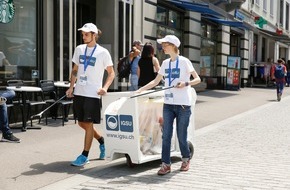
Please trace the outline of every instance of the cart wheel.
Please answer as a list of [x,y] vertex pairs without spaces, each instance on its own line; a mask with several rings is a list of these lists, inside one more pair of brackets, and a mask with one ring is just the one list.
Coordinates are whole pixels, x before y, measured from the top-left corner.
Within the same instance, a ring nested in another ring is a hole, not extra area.
[[135,167],[135,165],[136,164],[132,163],[130,156],[127,154],[125,154],[126,160],[127,165],[131,168]]
[[192,159],[194,152],[194,148],[191,142],[188,141],[188,144],[190,152],[190,159]]

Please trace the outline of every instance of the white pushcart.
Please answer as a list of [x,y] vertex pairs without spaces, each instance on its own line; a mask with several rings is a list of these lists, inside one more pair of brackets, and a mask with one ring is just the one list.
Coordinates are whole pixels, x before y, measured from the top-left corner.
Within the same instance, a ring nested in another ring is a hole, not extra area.
[[[164,96],[164,92],[158,91],[152,91],[152,93],[148,93],[134,98],[132,98],[132,92],[112,92],[102,97],[102,101],[104,110],[103,117],[103,124],[106,152],[106,158],[111,161],[125,156],[127,161],[128,166],[132,167],[136,164],[139,164],[155,160],[161,159],[162,127],[162,111]],[[194,152],[194,132],[195,128],[194,123],[194,113],[196,98],[196,93],[193,87],[192,90],[192,112],[190,120],[190,125],[188,128],[188,142],[192,156]],[[171,150],[171,157],[179,157],[181,156],[177,138],[175,132],[173,135]]]

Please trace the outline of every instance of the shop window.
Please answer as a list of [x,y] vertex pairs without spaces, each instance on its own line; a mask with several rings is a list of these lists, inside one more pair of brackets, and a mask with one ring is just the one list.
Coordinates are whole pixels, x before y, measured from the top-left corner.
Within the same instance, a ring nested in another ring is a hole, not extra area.
[[283,26],[283,22],[284,8],[284,1],[282,0],[280,0],[280,26],[282,27]]
[[156,22],[157,20],[158,24],[161,24],[166,25],[167,15],[167,10],[165,8],[158,6],[157,5],[157,9]]
[[286,15],[285,19],[286,19],[285,29],[288,30],[289,30],[289,3],[286,3]]
[[262,40],[262,48],[261,57],[261,61],[266,61],[266,38],[263,37]]
[[256,34],[254,34],[253,44],[252,48],[253,46],[253,62],[257,62],[257,50],[258,46],[257,48],[258,40],[258,35]]
[[118,36],[119,41],[119,45],[118,54],[120,58],[126,55],[127,55],[130,50],[129,48],[131,48],[130,46],[132,39],[131,40],[132,32],[132,28],[130,24],[133,23],[133,18],[132,14],[133,10],[133,4],[130,4],[130,2],[120,1],[119,2],[119,14],[118,21],[119,27],[118,25],[119,30],[118,35],[119,33],[119,38]]
[[216,33],[216,28],[213,26],[209,24],[203,23],[201,25],[201,36],[202,38],[206,38],[210,40],[215,41],[217,36],[215,35]]
[[235,56],[239,56],[239,46],[240,48],[239,41],[239,36],[234,33],[232,33],[230,37],[230,55]]
[[[38,69],[36,58],[37,60],[37,46],[36,48],[37,41],[36,37],[37,35],[36,30],[37,22],[36,18],[37,18],[36,0],[25,1],[21,0],[15,0],[11,3],[14,3],[15,9],[18,12],[13,15],[13,19],[9,22],[0,24],[0,50],[4,55],[11,65],[3,65],[2,59],[0,65],[0,80],[2,84],[7,80],[14,79],[21,79],[27,81],[33,81],[39,76],[33,76],[32,71]],[[0,3],[2,10],[1,14],[3,14],[4,6],[7,1],[1,1]],[[8,15],[7,11],[4,13]]]
[[180,15],[173,11],[169,11],[168,26],[175,28],[180,28],[180,22],[181,24],[180,19]]
[[[69,60],[71,59],[70,50],[70,46],[75,47],[78,45],[83,43],[81,32],[75,31],[74,32],[74,28],[71,34],[69,30],[70,28],[69,24],[72,19],[72,23],[78,28],[82,27],[84,24],[89,22],[96,23],[95,15],[96,9],[96,1],[92,0],[88,0],[84,1],[80,0],[73,0],[73,2],[70,0],[55,0],[54,3],[55,8],[54,9],[54,63],[53,67],[54,71],[54,80],[69,80],[71,64]],[[72,4],[72,11],[77,14],[76,20],[72,18],[70,17],[70,4]],[[74,38],[72,37],[76,36],[76,40],[70,41],[70,38]],[[76,2],[76,8],[74,5]]]
[[267,0],[263,0],[263,10],[266,14],[267,12]]
[[[157,8],[156,19],[158,24],[157,27],[157,38],[161,38],[167,35],[171,34],[177,36],[182,42],[181,27],[182,29],[181,23],[182,17],[180,12],[166,8],[161,6],[157,6]],[[165,55],[160,44],[157,44],[156,52],[156,56],[162,64],[162,61],[168,57],[169,56]],[[180,51],[182,51],[182,49],[180,46]]]
[[181,29],[181,17],[180,13],[176,12],[177,11],[170,10],[160,6],[157,6],[157,10],[156,19],[158,23],[158,24],[170,27],[177,29]]
[[216,76],[216,68],[214,64],[215,63],[216,55],[216,28],[213,26],[204,22],[201,25],[201,54],[200,71],[200,75],[203,77],[212,77]]
[[270,16],[273,17],[274,15],[274,0],[270,0]]

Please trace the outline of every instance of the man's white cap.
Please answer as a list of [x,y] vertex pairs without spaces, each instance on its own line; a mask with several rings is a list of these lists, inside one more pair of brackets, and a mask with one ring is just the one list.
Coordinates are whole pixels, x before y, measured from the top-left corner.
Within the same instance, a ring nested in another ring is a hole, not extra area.
[[175,45],[177,47],[181,46],[179,45],[181,44],[179,39],[174,35],[166,35],[165,37],[161,39],[157,39],[157,42],[160,44],[164,42],[168,42]]
[[98,29],[96,25],[92,23],[87,23],[83,25],[83,27],[78,29],[78,31],[89,32],[93,32],[97,34],[98,34]]

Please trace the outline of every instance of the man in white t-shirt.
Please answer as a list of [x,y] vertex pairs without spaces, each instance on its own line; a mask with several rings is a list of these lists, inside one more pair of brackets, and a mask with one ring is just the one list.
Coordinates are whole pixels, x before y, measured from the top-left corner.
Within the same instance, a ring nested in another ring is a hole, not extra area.
[[[74,97],[74,113],[78,121],[79,126],[85,130],[85,139],[84,148],[81,154],[71,164],[75,166],[83,166],[89,162],[88,155],[92,144],[93,138],[97,139],[99,143],[100,153],[99,159],[105,159],[105,152],[104,139],[93,126],[94,123],[100,124],[101,116],[101,96],[106,94],[109,87],[113,81],[115,76],[112,59],[108,50],[96,43],[102,32],[92,23],[86,23],[83,27],[77,30],[81,31],[84,43],[76,47],[72,60],[74,64],[71,76],[71,80],[70,87],[66,93],[68,97]],[[103,81],[104,71],[106,71],[108,75],[103,86]]]

